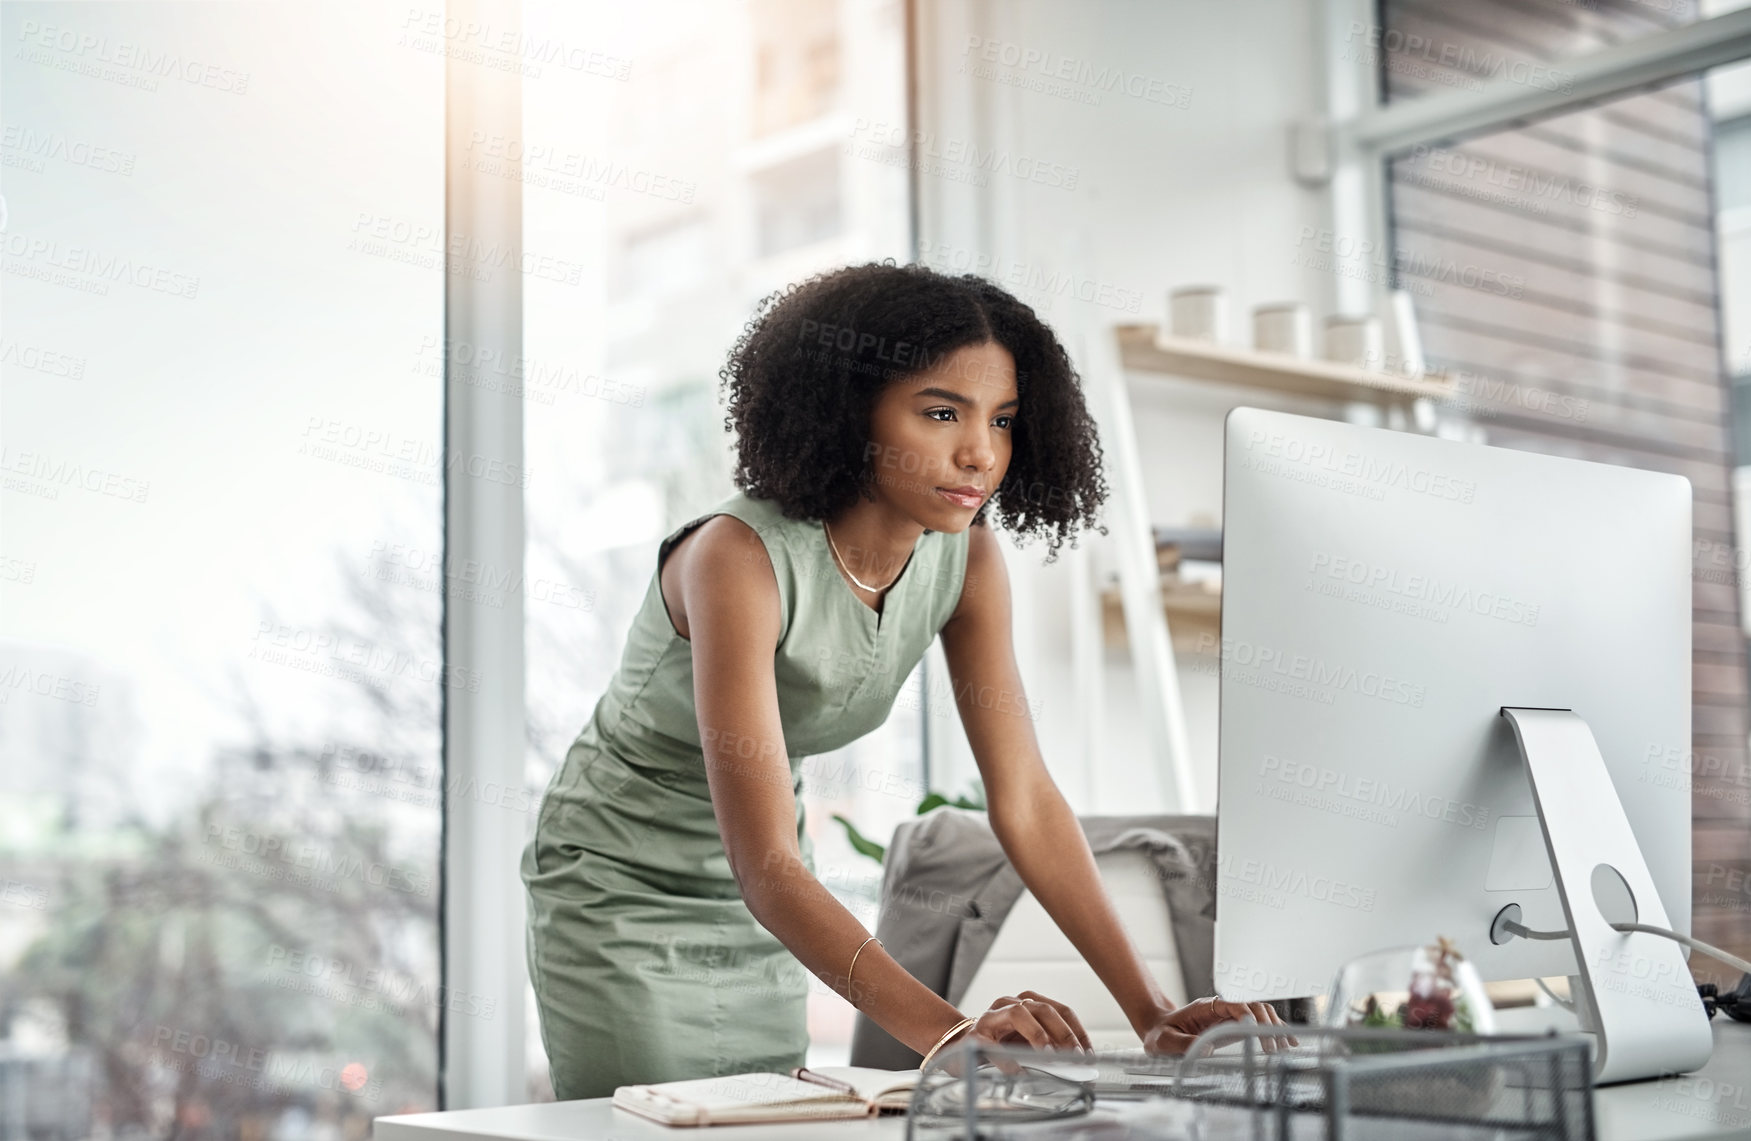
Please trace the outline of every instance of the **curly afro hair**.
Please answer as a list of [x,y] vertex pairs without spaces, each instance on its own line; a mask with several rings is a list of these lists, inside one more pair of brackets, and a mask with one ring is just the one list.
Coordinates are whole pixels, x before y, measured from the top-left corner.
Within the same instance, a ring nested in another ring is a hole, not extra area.
[[828,519],[860,497],[874,500],[875,473],[867,446],[873,405],[886,384],[922,372],[959,348],[991,342],[1002,345],[1015,361],[1019,408],[1012,432],[1012,457],[1004,479],[973,520],[983,525],[992,510],[1004,529],[1024,539],[1046,537],[1049,565],[1081,526],[1094,527],[1107,493],[1096,426],[1084,403],[1078,377],[1061,343],[1030,307],[988,280],[973,274],[951,275],[890,260],[830,270],[762,299],[719,373],[728,396],[725,426],[738,437],[734,484],[749,496],[774,500],[790,519]]

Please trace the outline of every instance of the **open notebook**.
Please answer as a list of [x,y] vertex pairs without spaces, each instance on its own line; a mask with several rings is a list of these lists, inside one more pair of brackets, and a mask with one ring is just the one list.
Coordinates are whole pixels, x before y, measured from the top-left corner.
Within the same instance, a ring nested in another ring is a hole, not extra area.
[[891,1071],[864,1067],[834,1066],[814,1069],[799,1066],[789,1074],[755,1073],[617,1087],[611,1104],[671,1126],[695,1126],[864,1117],[882,1111],[906,1111],[921,1070]]

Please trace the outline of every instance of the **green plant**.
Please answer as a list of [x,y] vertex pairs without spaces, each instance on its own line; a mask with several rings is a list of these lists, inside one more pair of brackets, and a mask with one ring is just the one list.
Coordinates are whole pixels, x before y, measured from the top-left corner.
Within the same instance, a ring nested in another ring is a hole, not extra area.
[[[920,801],[915,814],[921,815],[944,805],[983,812],[987,806],[982,781],[975,777],[971,794],[959,796],[951,799],[939,792],[931,791]],[[844,827],[848,840],[854,850],[873,859],[879,864],[884,862],[886,847],[864,836],[844,815],[835,813],[832,818]]]

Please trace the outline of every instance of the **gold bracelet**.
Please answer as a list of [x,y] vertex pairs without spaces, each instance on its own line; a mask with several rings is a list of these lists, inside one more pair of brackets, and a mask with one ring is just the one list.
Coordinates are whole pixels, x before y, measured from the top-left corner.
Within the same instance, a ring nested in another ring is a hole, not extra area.
[[940,1049],[953,1037],[976,1024],[976,1018],[965,1018],[948,1030],[924,1056],[919,1067],[921,1070],[928,1067],[931,1060]]
[[879,947],[883,945],[872,935],[860,944],[854,953],[847,974],[846,993],[848,1000],[851,993],[851,979],[857,959],[864,947],[871,941],[877,941]]

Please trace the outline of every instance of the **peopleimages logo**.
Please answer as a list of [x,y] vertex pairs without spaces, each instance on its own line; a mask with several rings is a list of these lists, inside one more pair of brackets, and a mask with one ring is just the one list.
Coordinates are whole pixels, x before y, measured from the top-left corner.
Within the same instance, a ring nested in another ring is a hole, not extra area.
[[[198,59],[185,59],[178,52],[154,51],[150,46],[25,19],[17,37],[23,46],[18,57],[99,78],[128,80],[127,85],[157,91],[157,79],[171,79],[228,93],[245,94],[251,74]],[[63,59],[55,60],[53,52],[62,53]]]
[[1260,777],[1293,787],[1365,805],[1441,821],[1479,830],[1488,830],[1493,818],[1490,809],[1472,802],[1459,801],[1439,793],[1427,795],[1390,781],[1356,777],[1330,768],[1265,754],[1260,769]]
[[[1413,282],[1404,279],[1421,279],[1414,283],[1438,282],[1513,298],[1522,297],[1526,284],[1525,276],[1509,274],[1472,263],[1459,263],[1450,258],[1392,244],[1385,245],[1332,230],[1302,226],[1296,240],[1296,261],[1305,258],[1308,265],[1328,270],[1328,259],[1335,258],[1352,267],[1369,266],[1382,271],[1390,270],[1392,279],[1410,286]],[[1365,279],[1377,280],[1372,274]]]
[[416,869],[400,867],[374,860],[367,861],[352,853],[335,853],[312,839],[259,833],[247,828],[212,822],[207,824],[201,861],[234,870],[258,871],[270,877],[320,887],[333,887],[345,879],[409,894],[428,896],[435,890],[433,876]]
[[1079,168],[1000,147],[982,148],[976,141],[952,136],[942,137],[933,132],[908,130],[906,126],[858,117],[854,123],[853,141],[872,144],[902,153],[904,148],[911,147],[924,164],[945,164],[984,176],[992,174],[1011,176],[1030,183],[1073,191],[1079,179]]
[[1542,173],[1535,169],[1462,151],[1419,143],[1411,150],[1410,160],[1424,159],[1427,169],[1468,180],[1478,180],[1530,198],[1547,198],[1567,201],[1584,208],[1630,217],[1634,217],[1639,207],[1639,196],[1622,194],[1594,184],[1572,181],[1567,175]]
[[1458,70],[1472,77],[1505,78],[1514,83],[1536,89],[1567,94],[1574,89],[1574,73],[1554,69],[1536,60],[1510,57],[1464,43],[1431,39],[1413,32],[1352,21],[1347,39],[1353,43],[1359,42],[1373,53],[1383,51],[1396,59],[1412,58],[1444,68]]
[[318,1088],[340,1095],[350,1095],[373,1102],[381,1098],[383,1081],[372,1077],[362,1063],[330,1064],[310,1052],[260,1048],[188,1030],[158,1025],[153,1035],[148,1059],[158,1068],[196,1075],[209,1085],[233,1085],[266,1091],[293,1087]]
[[1332,663],[1306,654],[1294,654],[1273,647],[1256,645],[1244,640],[1224,637],[1220,639],[1224,679],[1229,678],[1234,668],[1250,669],[1305,683],[1329,691],[1347,691],[1355,694],[1419,708],[1424,704],[1426,688],[1381,672]]
[[1496,592],[1477,590],[1428,575],[1402,573],[1396,569],[1324,552],[1312,554],[1309,570],[1311,574],[1371,590],[1376,590],[1440,608],[1464,611],[1514,624],[1536,626],[1541,606],[1509,598]]
[[[1377,894],[1375,890],[1303,868],[1281,868],[1269,862],[1255,859],[1231,860],[1218,851],[1217,860],[1219,894],[1249,899],[1282,910],[1288,895],[1356,910],[1371,912],[1375,909]],[[1247,893],[1245,887],[1267,893],[1262,899]]]
[[1751,764],[1740,763],[1736,772],[1728,765],[1726,756],[1709,753],[1698,754],[1678,747],[1653,744],[1648,747],[1644,760],[1644,767],[1656,765],[1661,768],[1688,776],[1699,776],[1709,780],[1751,787]]
[[[1037,73],[1039,80],[1050,81],[1034,88],[1049,94],[1068,95],[1078,88],[1083,88],[1081,101],[1099,104],[1102,93],[1118,93],[1145,101],[1182,108],[1189,106],[1192,88],[1119,67],[1104,65],[1021,44],[970,35],[962,51],[964,58],[1013,69],[1025,73]],[[976,72],[982,78],[996,78],[991,72]]]
[[1684,1009],[1702,1010],[1702,1003],[1687,965],[1677,953],[1652,955],[1638,952],[1631,947],[1618,948],[1616,944],[1603,944],[1595,949],[1591,974],[1593,983],[1598,988]]
[[1302,441],[1284,434],[1255,430],[1249,433],[1246,446],[1249,453],[1358,481],[1362,484],[1380,488],[1392,488],[1465,504],[1474,502],[1477,489],[1475,481],[1458,479],[1423,468],[1415,468],[1397,461],[1382,460],[1323,443]]
[[1315,982],[1291,975],[1270,971],[1248,964],[1217,959],[1213,967],[1213,980],[1219,990],[1244,988],[1256,992],[1279,995],[1324,995],[1330,981]]
[[495,1016],[497,998],[459,991],[443,983],[430,984],[384,967],[361,968],[346,960],[272,943],[268,957],[269,967],[294,979],[277,978],[274,985],[279,989],[295,990],[372,1009],[398,1012],[410,1007],[427,1007],[485,1019]]
[[16,259],[7,269],[16,275],[40,277],[47,281],[57,269],[71,275],[83,275],[77,279],[93,287],[92,291],[107,295],[109,284],[124,284],[192,301],[198,294],[201,278],[121,255],[83,246],[64,246],[60,241],[29,236],[21,232],[0,234],[0,248],[9,259]]

